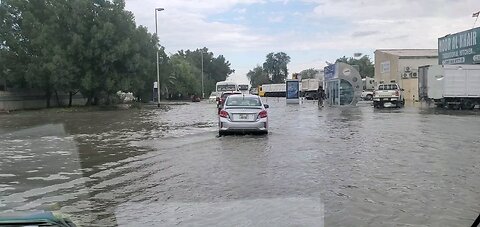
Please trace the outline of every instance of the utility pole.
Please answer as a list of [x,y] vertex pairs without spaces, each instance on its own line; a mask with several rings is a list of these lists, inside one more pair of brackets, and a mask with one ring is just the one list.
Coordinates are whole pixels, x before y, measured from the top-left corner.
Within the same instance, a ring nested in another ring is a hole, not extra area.
[[[156,53],[156,60],[157,78],[157,106],[160,107],[160,84],[159,59],[159,48],[160,44],[158,42],[158,45]],[[163,8],[156,8],[155,11],[155,34],[159,42],[158,32],[157,13],[158,11],[162,11],[165,9]]]
[[201,70],[201,83],[202,95],[202,99],[204,99],[205,98],[204,93],[204,67],[203,52],[203,48],[201,51],[201,63],[202,61]]

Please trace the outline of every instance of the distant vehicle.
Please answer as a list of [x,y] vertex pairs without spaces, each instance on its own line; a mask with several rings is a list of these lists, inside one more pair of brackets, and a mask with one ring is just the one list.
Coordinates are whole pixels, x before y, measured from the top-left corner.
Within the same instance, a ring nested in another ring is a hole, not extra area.
[[217,97],[217,92],[212,92],[210,95],[208,100],[212,103],[216,101]]
[[317,100],[318,98],[318,91],[319,87],[322,87],[322,81],[318,79],[302,79],[301,82],[301,93],[303,97],[308,100]]
[[247,84],[239,84],[238,87],[238,91],[244,94],[248,94],[249,92],[249,85]]
[[256,88],[252,87],[250,90],[250,94],[254,95],[258,95],[258,88]]
[[361,98],[362,100],[371,101],[373,98],[374,91],[372,91],[364,90],[361,95]]
[[234,92],[238,91],[238,87],[237,83],[229,81],[221,81],[216,83],[216,87],[217,97],[219,97],[222,93],[227,92]]
[[375,87],[375,81],[373,78],[367,77],[362,79],[363,87],[363,91],[361,95],[361,99],[364,100],[370,101],[373,99],[373,95]]
[[444,66],[436,65],[428,66],[419,67],[418,82],[420,99],[429,102],[434,102],[436,106],[452,109],[473,109],[478,105],[480,105],[480,65],[446,65]]
[[231,95],[237,95],[242,93],[238,92],[225,92],[219,97],[217,97],[217,106],[219,113],[220,111],[220,109],[223,108],[223,105],[227,97]]
[[259,91],[259,95],[265,97],[285,97],[286,95],[286,84],[266,84],[262,85]]
[[399,85],[395,83],[390,83],[386,84],[380,84],[373,94],[373,106],[376,108],[382,108],[388,106],[400,107],[404,106],[405,100],[404,101],[403,91],[404,90],[400,89]]
[[261,97],[265,97],[265,92],[263,90],[261,84],[259,87],[258,85],[257,91],[257,95]]
[[259,132],[264,134],[268,134],[268,115],[267,111],[268,105],[263,103],[259,96],[255,95],[235,94],[237,95],[231,95],[226,98],[225,103],[219,113],[219,135],[223,135],[229,132]]
[[195,95],[193,95],[191,99],[193,103],[194,102],[200,102],[201,100],[199,96]]

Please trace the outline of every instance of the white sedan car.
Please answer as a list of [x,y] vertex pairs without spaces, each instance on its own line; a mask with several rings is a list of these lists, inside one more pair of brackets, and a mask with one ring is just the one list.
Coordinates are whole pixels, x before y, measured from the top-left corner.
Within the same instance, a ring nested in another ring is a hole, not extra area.
[[268,114],[266,109],[270,106],[263,104],[259,96],[256,95],[240,94],[235,95],[231,95],[227,97],[222,108],[219,112],[219,135],[223,135],[229,132],[259,132],[264,134],[268,134]]

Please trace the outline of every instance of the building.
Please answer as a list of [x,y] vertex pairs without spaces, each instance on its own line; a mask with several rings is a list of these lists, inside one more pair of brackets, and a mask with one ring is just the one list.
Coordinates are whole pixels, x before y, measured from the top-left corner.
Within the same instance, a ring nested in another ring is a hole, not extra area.
[[418,67],[426,65],[438,65],[438,53],[437,49],[380,49],[375,51],[375,80],[378,83],[388,83],[393,81],[397,82],[404,91],[405,99],[409,101],[418,101]]

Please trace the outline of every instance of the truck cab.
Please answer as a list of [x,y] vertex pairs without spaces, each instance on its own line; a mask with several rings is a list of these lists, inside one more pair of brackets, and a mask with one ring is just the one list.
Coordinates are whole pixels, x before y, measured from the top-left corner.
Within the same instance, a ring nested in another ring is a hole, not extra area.
[[376,108],[381,108],[391,106],[397,107],[401,107],[404,106],[405,100],[404,101],[403,89],[400,89],[399,85],[396,83],[388,83],[386,84],[379,84],[376,89],[373,93],[373,106]]

